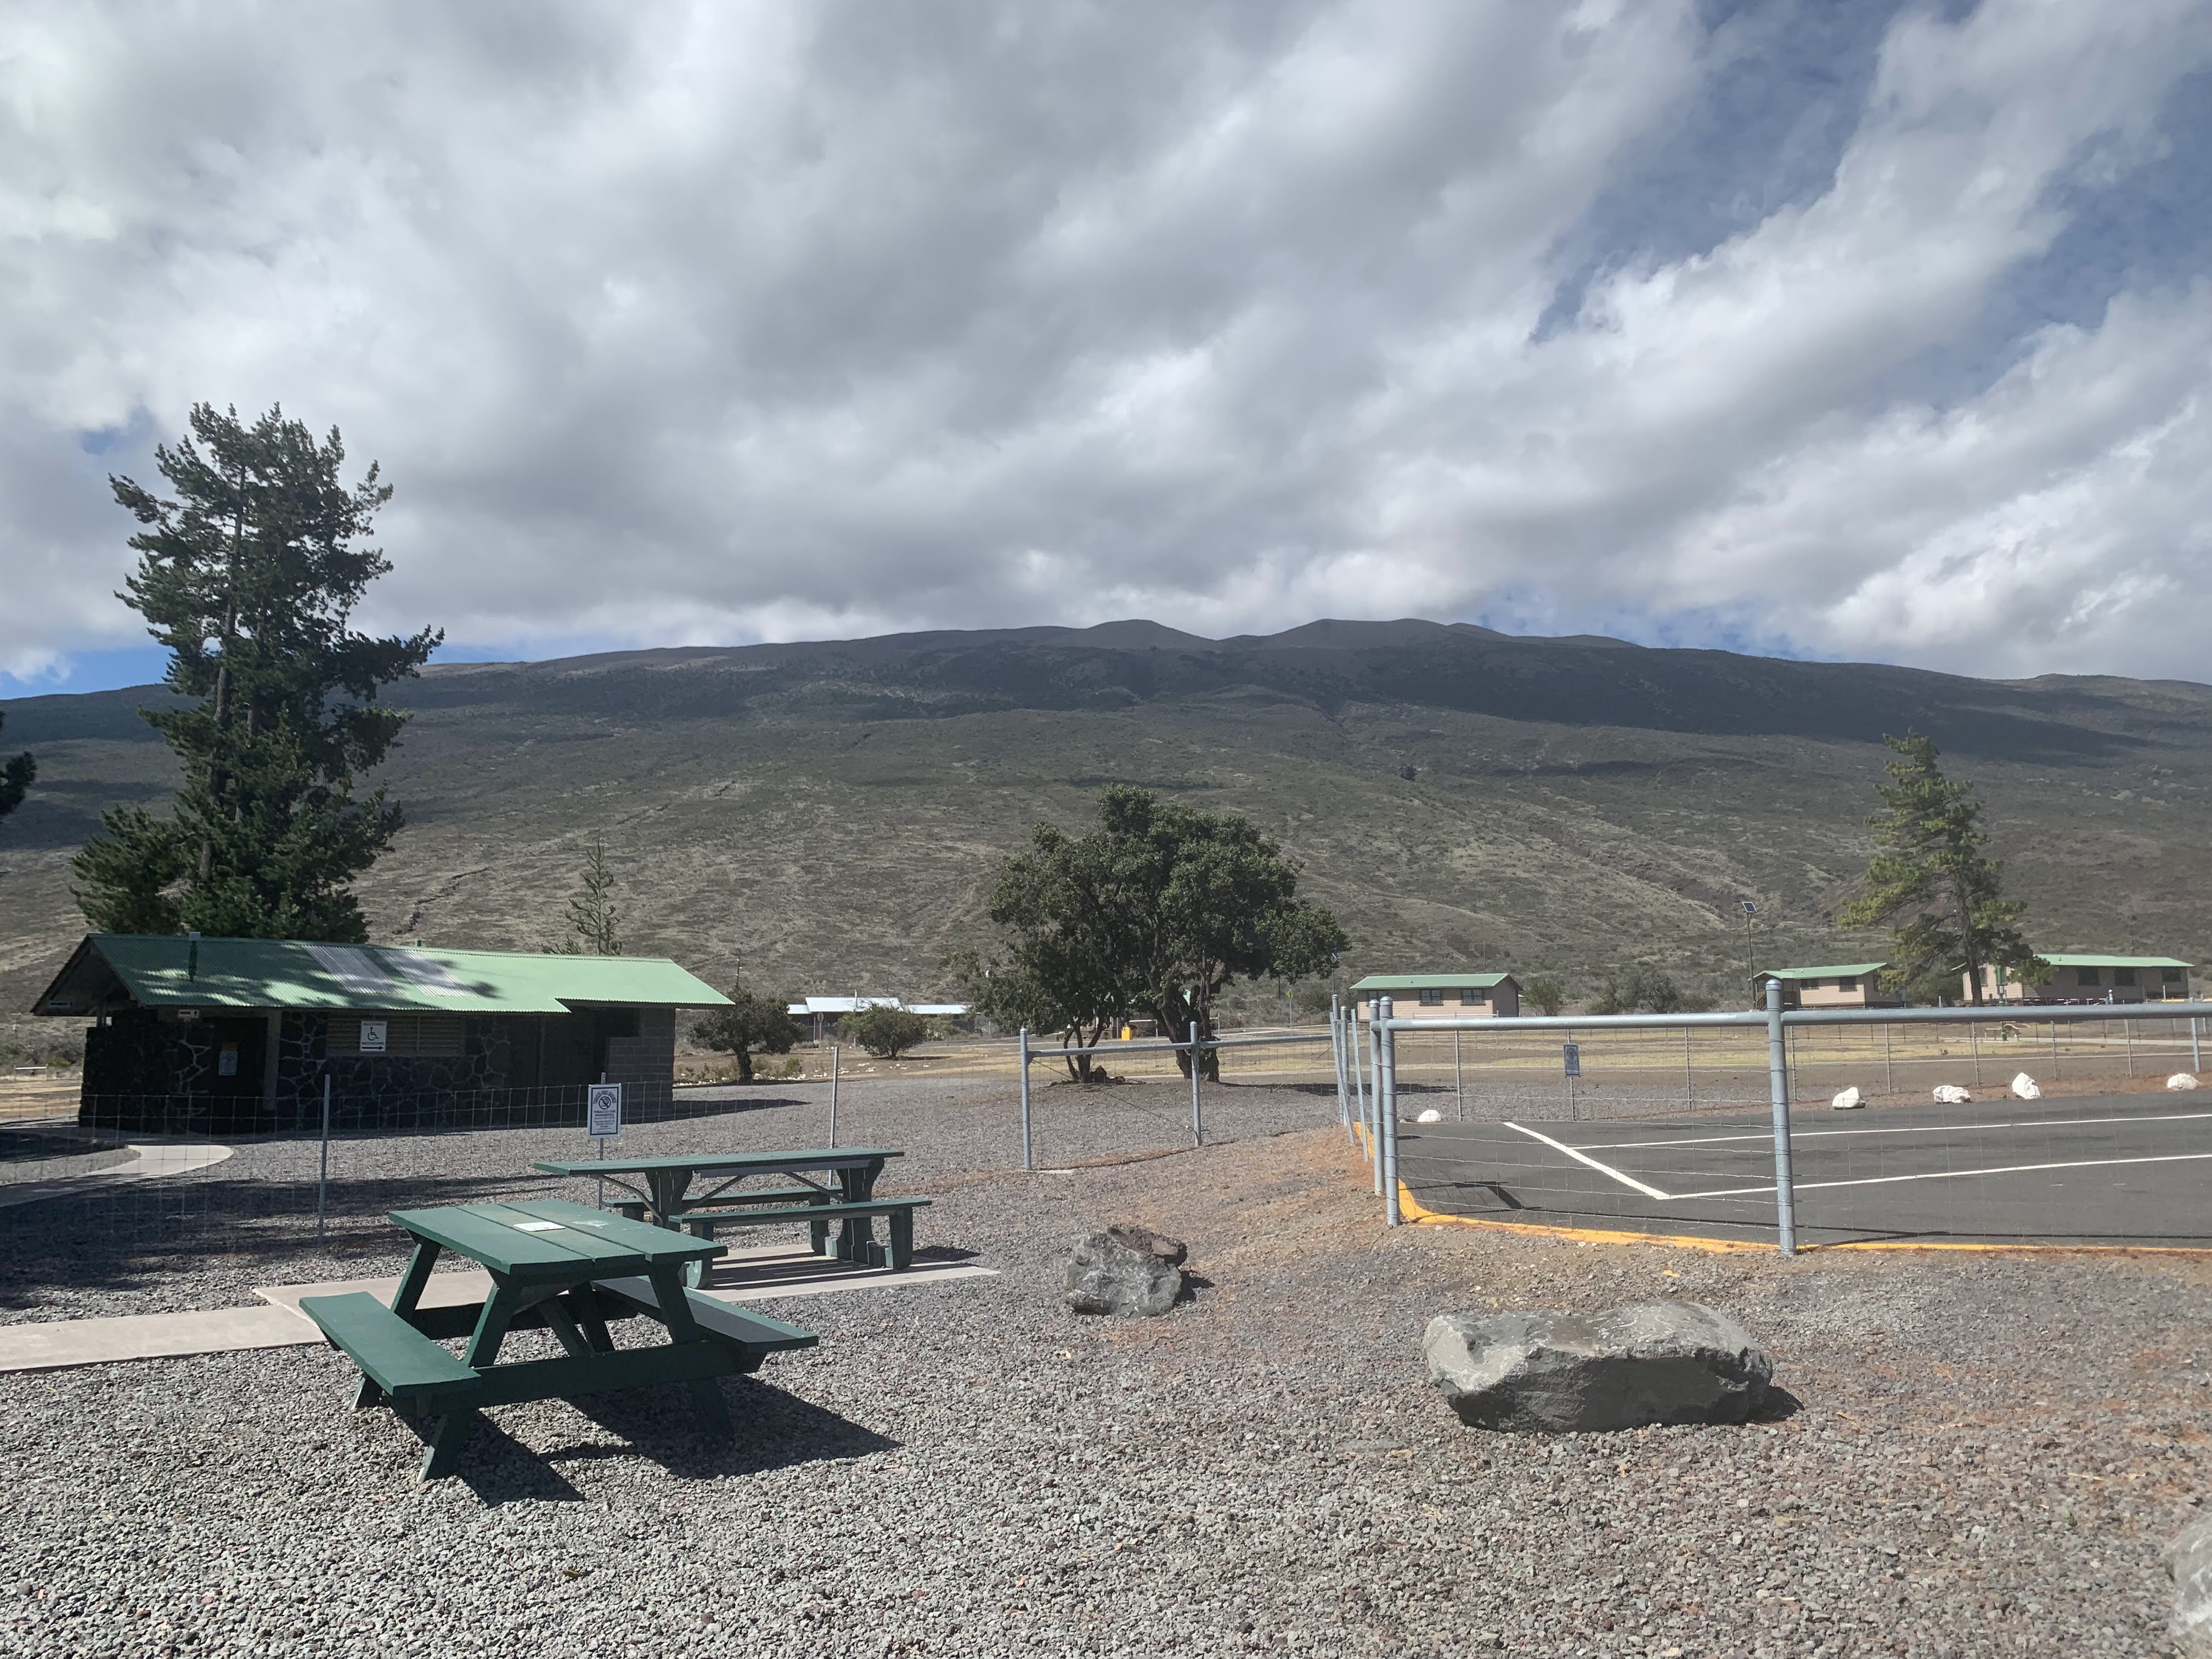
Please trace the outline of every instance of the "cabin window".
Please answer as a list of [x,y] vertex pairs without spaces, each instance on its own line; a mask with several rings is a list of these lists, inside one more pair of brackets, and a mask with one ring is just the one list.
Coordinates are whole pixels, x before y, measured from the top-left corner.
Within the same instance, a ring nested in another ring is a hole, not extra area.
[[1838,976],[1834,982],[1834,988],[1839,992],[1854,992],[1859,988],[1859,980],[1855,976]]
[[2180,984],[2184,982],[2185,970],[2177,968],[2162,968],[2160,971],[2161,983],[2168,985]]
[[2136,985],[2136,970],[2131,968],[2116,968],[2113,971],[2113,983],[2115,987],[2132,988]]
[[1441,1006],[1443,1002],[1444,993],[1443,988],[1424,988],[1419,992],[1420,1003],[1425,1006]]
[[2075,969],[2077,984],[2083,987],[2095,987],[2100,984],[2099,969],[2090,967],[2081,967]]
[[1458,1001],[1462,1006],[1482,1006],[1487,1001],[1487,993],[1483,988],[1464,987],[1458,991]]

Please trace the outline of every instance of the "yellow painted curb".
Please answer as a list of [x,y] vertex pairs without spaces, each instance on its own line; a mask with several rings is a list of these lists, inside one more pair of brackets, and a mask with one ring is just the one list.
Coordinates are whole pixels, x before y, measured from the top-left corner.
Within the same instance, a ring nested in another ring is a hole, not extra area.
[[[1431,1212],[1419,1203],[1401,1181],[1400,1187],[1401,1215],[1416,1223],[1455,1225],[1591,1243],[1663,1245],[1717,1253],[1774,1252],[1778,1247],[1770,1243],[1616,1230],[1573,1228],[1550,1224],[1508,1222]],[[1869,1240],[1799,1244],[1799,1255],[1840,1251],[1939,1252],[2036,1255],[2157,1256],[2212,1257],[2212,1247],[2118,1245]]]
[[1528,1236],[1559,1238],[1587,1243],[1651,1244],[1698,1249],[1717,1253],[1772,1252],[1776,1247],[1771,1243],[1640,1231],[1577,1228],[1543,1224],[1507,1222],[1431,1212],[1417,1201],[1401,1180],[1400,1186],[1401,1215],[1415,1223],[1462,1226]]

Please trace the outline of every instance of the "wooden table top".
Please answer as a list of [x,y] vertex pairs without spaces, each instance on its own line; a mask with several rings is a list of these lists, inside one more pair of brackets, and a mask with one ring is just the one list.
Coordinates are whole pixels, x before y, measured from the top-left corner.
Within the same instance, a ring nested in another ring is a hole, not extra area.
[[646,1274],[657,1266],[687,1263],[726,1254],[726,1246],[626,1218],[617,1213],[556,1200],[533,1200],[391,1212],[388,1218],[416,1237],[473,1260],[496,1275],[520,1282],[578,1282]]

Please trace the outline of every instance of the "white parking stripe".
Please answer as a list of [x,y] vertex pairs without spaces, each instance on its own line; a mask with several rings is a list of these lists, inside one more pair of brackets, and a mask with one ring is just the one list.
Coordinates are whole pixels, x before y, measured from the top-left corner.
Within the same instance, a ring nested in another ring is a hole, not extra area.
[[1516,1122],[1508,1122],[1505,1126],[1543,1144],[1646,1196],[1657,1200],[1668,1200],[1671,1195],[1589,1157],[1579,1150]]
[[[1826,1131],[1792,1130],[1792,1142],[1813,1139],[1864,1135],[1921,1134],[2130,1123],[2185,1121],[2212,1118],[2212,1112],[2116,1117],[2098,1117],[2068,1120],[2008,1120],[1989,1122],[1887,1127],[1858,1127]],[[1586,1150],[1634,1150],[1741,1142],[1772,1143],[1770,1131],[1752,1134],[1664,1139],[1628,1143],[1585,1143]]]
[[[1793,1182],[1793,1190],[1799,1193],[1816,1189],[2016,1173],[2212,1159],[2212,1152],[2112,1159],[2048,1163],[1814,1182]],[[1688,1200],[1757,1195],[1776,1191],[1774,1185],[1768,1185],[1671,1194],[1674,1199]],[[1670,1195],[1654,1193],[1653,1196],[1666,1197]]]

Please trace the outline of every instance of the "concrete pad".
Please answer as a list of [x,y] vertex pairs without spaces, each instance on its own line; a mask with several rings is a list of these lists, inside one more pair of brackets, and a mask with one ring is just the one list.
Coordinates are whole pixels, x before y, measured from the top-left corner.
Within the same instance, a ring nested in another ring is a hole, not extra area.
[[[394,1277],[256,1288],[263,1305],[212,1310],[0,1326],[0,1373],[58,1369],[132,1359],[201,1354],[319,1343],[322,1333],[297,1308],[301,1297],[367,1292],[388,1304],[400,1282]],[[765,1247],[736,1251],[722,1261],[704,1292],[718,1300],[736,1304],[872,1290],[896,1290],[958,1279],[997,1276],[995,1270],[962,1262],[920,1262],[902,1272],[836,1262],[802,1249]],[[490,1293],[491,1280],[481,1268],[433,1273],[425,1289],[422,1307],[478,1304]]]
[[132,1182],[183,1175],[218,1164],[234,1156],[235,1148],[206,1143],[130,1143],[123,1150],[133,1155],[129,1162],[77,1175],[46,1181],[0,1186],[0,1209],[48,1198],[78,1194],[105,1185]]
[[[366,1292],[389,1306],[400,1284],[398,1276],[385,1278],[255,1288],[254,1294],[305,1319],[297,1306],[303,1297]],[[428,1309],[482,1304],[491,1293],[490,1276],[480,1267],[443,1273],[434,1273],[428,1281],[418,1305]]]
[[132,1359],[193,1355],[319,1343],[321,1332],[305,1317],[282,1306],[263,1305],[204,1311],[25,1323],[0,1327],[0,1372],[47,1370]]
[[709,1279],[701,1289],[718,1300],[741,1303],[868,1290],[896,1290],[965,1279],[998,1276],[995,1270],[963,1262],[919,1261],[900,1272],[837,1261],[800,1248],[768,1246],[737,1249],[711,1264]]

